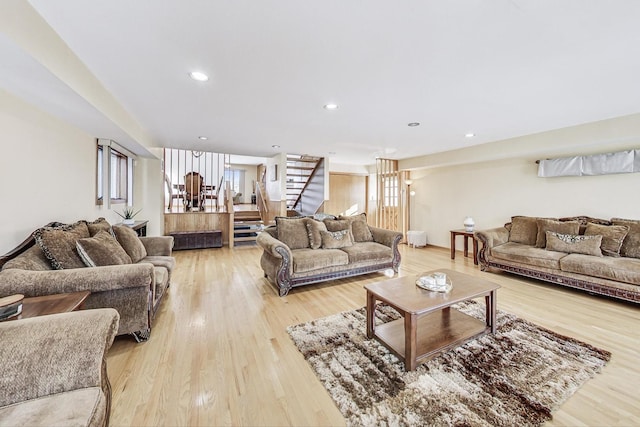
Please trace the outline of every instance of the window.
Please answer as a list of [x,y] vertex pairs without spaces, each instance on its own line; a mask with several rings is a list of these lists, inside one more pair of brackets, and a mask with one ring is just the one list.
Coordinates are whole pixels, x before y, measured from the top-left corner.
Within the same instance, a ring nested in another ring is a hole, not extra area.
[[[109,207],[111,203],[125,203],[130,204],[131,200],[132,190],[133,162],[132,155],[112,141],[106,140],[98,140],[97,151],[97,204]],[[104,196],[106,191],[109,195],[106,205]]]

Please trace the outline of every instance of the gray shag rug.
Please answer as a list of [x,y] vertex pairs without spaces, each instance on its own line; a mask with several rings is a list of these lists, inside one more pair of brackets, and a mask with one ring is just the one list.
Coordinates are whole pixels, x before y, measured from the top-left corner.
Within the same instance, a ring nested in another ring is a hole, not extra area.
[[[333,399],[350,426],[404,425],[501,426],[538,426],[552,418],[551,414],[583,384],[601,370],[611,357],[610,353],[574,339],[560,335],[512,315],[499,311],[496,335],[484,335],[418,366],[415,371],[405,372],[403,363],[376,340],[366,338],[365,307],[290,327],[287,331]],[[484,319],[484,305],[471,301],[452,306],[479,319]],[[378,305],[376,322],[385,322],[401,317],[393,308]]]

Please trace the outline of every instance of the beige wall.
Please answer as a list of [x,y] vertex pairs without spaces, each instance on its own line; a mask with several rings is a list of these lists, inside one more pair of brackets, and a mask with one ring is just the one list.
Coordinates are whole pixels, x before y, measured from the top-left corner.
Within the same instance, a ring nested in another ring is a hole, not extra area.
[[[96,138],[37,109],[6,92],[0,90],[0,145],[2,150],[0,158],[0,195],[2,202],[0,213],[0,253],[4,254],[20,243],[35,229],[51,221],[71,222],[81,219],[94,219],[102,215],[112,223],[119,221],[119,217],[112,211],[106,211],[95,204],[96,190]],[[154,187],[152,178],[160,171],[160,160],[139,159],[136,165],[136,187],[134,191],[134,206],[144,208],[137,218],[150,219],[149,234],[160,232],[162,205],[162,180]],[[156,208],[154,192],[158,197],[158,204]]]
[[410,173],[413,180],[412,189],[417,192],[411,201],[411,212],[410,229],[427,231],[429,244],[449,247],[449,229],[462,228],[465,216],[472,216],[478,229],[500,226],[509,221],[512,215],[548,216],[553,217],[584,215],[608,219],[612,217],[640,218],[640,199],[635,196],[640,185],[640,173],[596,176],[549,178],[538,178],[535,158],[522,158],[508,159],[416,170]]

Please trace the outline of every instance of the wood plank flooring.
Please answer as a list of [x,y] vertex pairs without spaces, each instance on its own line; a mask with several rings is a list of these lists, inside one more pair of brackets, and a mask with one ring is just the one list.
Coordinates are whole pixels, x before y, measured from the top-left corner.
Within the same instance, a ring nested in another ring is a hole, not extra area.
[[[108,371],[113,390],[111,426],[207,426],[344,425],[344,419],[285,331],[287,326],[366,305],[363,285],[385,279],[380,273],[297,288],[284,298],[278,297],[275,288],[264,279],[259,263],[261,251],[256,245],[239,245],[234,248],[209,249],[175,252],[177,263],[171,286],[156,317],[150,341],[138,345],[129,337],[118,337],[108,355]],[[502,286],[498,293],[498,309],[510,312],[562,334],[571,336],[613,352],[612,360],[597,377],[588,382],[557,411],[549,426],[621,426],[640,425],[640,306],[611,300],[503,273],[483,273],[459,252],[454,262],[445,248],[412,248],[402,245],[401,275],[410,275],[433,269],[448,268],[496,282]]]

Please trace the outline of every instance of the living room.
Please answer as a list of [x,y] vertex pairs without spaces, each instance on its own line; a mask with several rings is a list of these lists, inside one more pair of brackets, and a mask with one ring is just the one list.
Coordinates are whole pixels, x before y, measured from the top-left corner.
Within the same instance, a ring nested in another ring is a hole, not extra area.
[[[640,424],[640,406],[631,398],[640,377],[636,364],[640,315],[635,305],[514,276],[481,272],[467,257],[448,258],[449,230],[461,228],[466,215],[474,218],[477,230],[500,227],[516,215],[547,217],[586,216],[609,219],[613,217],[639,219],[640,203],[633,195],[640,182],[638,173],[574,177],[538,178],[536,160],[638,149],[640,145],[640,112],[633,84],[615,85],[637,71],[637,59],[628,57],[637,38],[630,28],[639,11],[630,5],[628,14],[619,2],[600,11],[617,23],[597,29],[603,43],[592,48],[596,72],[580,81],[582,116],[574,116],[577,104],[563,105],[570,80],[560,79],[537,98],[520,86],[534,85],[534,74],[523,73],[533,81],[508,86],[521,89],[522,103],[557,104],[551,113],[523,110],[519,126],[505,121],[500,129],[460,126],[458,140],[451,150],[444,146],[398,160],[398,169],[411,171],[410,228],[427,232],[428,248],[401,247],[400,276],[446,267],[501,284],[497,307],[555,331],[612,352],[610,364],[554,412],[550,425],[627,425]],[[286,333],[286,327],[365,306],[364,285],[384,279],[380,273],[303,287],[281,299],[259,267],[260,251],[255,245],[230,249],[175,252],[177,268],[150,340],[140,345],[126,337],[117,338],[107,358],[113,390],[111,425],[331,425],[342,424],[346,421]],[[139,217],[149,220],[148,235],[163,236],[164,192],[162,177],[162,148],[130,108],[109,92],[59,35],[38,12],[51,14],[42,2],[11,1],[0,6],[1,50],[15,59],[12,74],[5,70],[0,99],[0,128],[3,134],[2,189],[6,206],[0,214],[0,251],[7,254],[37,228],[53,220],[67,223],[104,217],[111,223],[119,222],[119,207],[105,208],[96,204],[96,138],[111,137],[138,155],[134,169],[133,207],[142,208]],[[411,116],[397,121],[402,128],[393,138],[414,140],[408,131],[423,131],[421,147],[430,143],[428,118]],[[328,154],[330,172],[370,174],[370,164],[351,163]],[[502,111],[491,93],[478,91],[474,102],[478,110]],[[278,156],[278,139],[262,141],[268,156]],[[557,72],[558,63],[543,65],[537,75]],[[321,113],[343,113],[350,108],[342,103],[336,112],[318,108]],[[354,151],[368,151],[367,141],[357,141]],[[282,148],[282,152],[300,152],[299,144]],[[375,141],[373,152],[388,143]],[[406,125],[416,120],[424,122],[414,128]],[[526,9],[532,7],[528,2],[515,2]],[[187,87],[196,100],[202,95]],[[477,135],[466,139],[463,134],[474,131]],[[184,148],[197,149],[200,140]],[[120,133],[101,134],[116,127]],[[607,105],[606,114],[594,107]],[[533,67],[537,58],[522,65]],[[576,64],[587,73],[586,63]],[[78,107],[83,114],[71,114]]]

